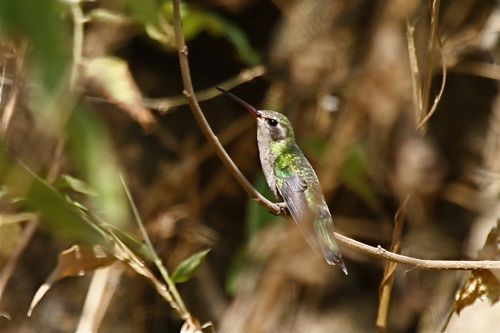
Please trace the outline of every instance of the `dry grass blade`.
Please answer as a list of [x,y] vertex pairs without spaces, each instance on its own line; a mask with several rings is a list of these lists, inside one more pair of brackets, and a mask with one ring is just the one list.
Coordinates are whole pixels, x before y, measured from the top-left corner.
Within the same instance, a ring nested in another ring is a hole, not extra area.
[[499,81],[500,79],[500,66],[496,64],[492,64],[475,61],[467,61],[469,62],[460,63],[451,68],[455,72],[466,74],[474,75]]
[[420,115],[422,111],[422,97],[421,80],[419,68],[418,63],[418,58],[416,52],[414,37],[414,31],[415,27],[407,21],[406,27],[407,37],[408,52],[409,56],[412,81],[412,89],[414,106],[417,122],[420,118]]
[[432,0],[431,11],[430,32],[428,44],[427,49],[427,54],[426,58],[427,62],[426,67],[426,73],[424,78],[423,89],[423,93],[422,108],[419,119],[418,123],[421,123],[425,113],[428,108],[430,95],[433,75],[434,71],[434,55],[438,33],[439,10],[440,4],[440,0]]
[[443,48],[442,42],[440,38],[439,33],[437,36],[440,54],[441,58],[442,78],[441,82],[440,89],[433,102],[433,104],[430,110],[418,125],[417,128],[420,129],[425,125],[435,112],[444,92],[445,86],[446,86],[447,70]]
[[16,70],[16,74],[17,78],[15,80],[6,105],[2,115],[0,125],[2,138],[6,138],[8,128],[16,107],[17,101],[18,96],[20,92],[22,77],[22,71],[23,69],[25,56],[27,51],[28,43],[27,41],[23,41],[17,52]]
[[109,305],[113,295],[119,284],[120,277],[123,271],[124,265],[111,265],[111,266],[100,269],[95,272],[88,290],[87,295],[82,313],[77,327],[76,332],[98,332],[100,324]]
[[[394,273],[397,265],[392,262],[386,262],[384,269],[384,275],[380,284],[379,291],[379,303],[376,324],[377,327],[380,332],[387,332],[387,323],[389,311],[390,300],[394,278]],[[395,253],[399,253],[401,248],[401,240],[404,218],[406,209],[410,196],[407,195],[398,209],[394,217],[394,226],[390,250]]]

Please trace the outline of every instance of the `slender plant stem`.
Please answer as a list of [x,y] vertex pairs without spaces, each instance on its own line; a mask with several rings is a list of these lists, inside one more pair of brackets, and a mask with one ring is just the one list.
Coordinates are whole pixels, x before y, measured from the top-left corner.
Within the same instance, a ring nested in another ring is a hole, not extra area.
[[74,90],[76,86],[77,81],[79,72],[79,67],[82,61],[82,56],[84,36],[84,28],[83,26],[85,21],[83,12],[79,1],[75,1],[71,3],[71,10],[73,22],[73,55],[71,71],[70,84],[71,89]]
[[153,256],[154,262],[156,266],[163,278],[166,283],[180,313],[179,313],[184,320],[191,321],[191,315],[187,309],[174,283],[170,277],[167,270],[163,264],[161,259],[158,255],[154,249],[153,245],[145,228],[137,208],[133,200],[132,196],[124,179],[122,176],[120,176],[126,195],[131,206],[134,217],[143,236],[144,240],[146,244]]
[[6,287],[23,252],[29,243],[32,237],[37,229],[39,223],[37,218],[32,218],[28,223],[24,229],[21,237],[16,247],[5,264],[1,272],[0,277],[0,302]]
[[179,60],[184,89],[183,93],[186,97],[191,110],[199,126],[202,130],[207,139],[212,145],[218,156],[228,170],[253,200],[265,207],[271,212],[277,215],[282,213],[280,207],[263,197],[250,183],[244,176],[229,156],[210,127],[197,101],[192,83],[189,66],[188,57],[188,49],[186,45],[182,28],[182,21],[180,13],[180,0],[173,0],[173,11],[174,17],[173,21],[176,40],[178,51]]

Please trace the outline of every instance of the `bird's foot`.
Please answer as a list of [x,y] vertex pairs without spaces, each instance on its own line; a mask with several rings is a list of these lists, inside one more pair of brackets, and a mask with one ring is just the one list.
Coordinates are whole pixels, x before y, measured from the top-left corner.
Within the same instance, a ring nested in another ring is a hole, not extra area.
[[274,214],[277,215],[286,215],[288,214],[288,210],[287,206],[285,202],[279,202],[281,203],[276,203],[276,204],[280,209],[280,213],[278,214]]

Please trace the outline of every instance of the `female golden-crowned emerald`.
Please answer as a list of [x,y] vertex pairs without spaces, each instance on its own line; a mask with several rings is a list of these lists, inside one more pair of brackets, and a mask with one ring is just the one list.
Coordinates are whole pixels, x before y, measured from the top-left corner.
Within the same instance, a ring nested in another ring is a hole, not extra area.
[[220,91],[247,109],[257,119],[257,138],[260,160],[264,175],[267,183],[277,198],[284,201],[282,206],[286,207],[311,247],[322,252],[327,263],[331,265],[338,265],[347,276],[347,270],[345,266],[337,243],[334,238],[332,217],[323,195],[319,181],[314,170],[295,141],[293,129],[287,117],[281,113],[268,110],[258,110],[243,100],[222,88],[215,87]]

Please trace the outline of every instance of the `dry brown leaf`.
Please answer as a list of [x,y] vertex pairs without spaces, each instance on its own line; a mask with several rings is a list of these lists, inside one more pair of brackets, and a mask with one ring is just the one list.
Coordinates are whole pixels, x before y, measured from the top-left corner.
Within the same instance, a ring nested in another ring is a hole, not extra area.
[[[455,298],[455,309],[456,313],[460,313],[463,308],[472,304],[478,299],[482,299],[487,298],[491,304],[497,303],[500,298],[500,289],[499,272],[488,270],[476,270],[471,273],[468,280],[465,283],[456,293]],[[491,230],[483,247],[478,254],[478,259],[483,260],[491,259],[495,260],[500,258],[499,244],[498,225]]]
[[147,131],[151,131],[155,123],[154,117],[150,111],[142,105],[142,95],[135,82],[130,72],[127,64],[124,60],[114,57],[97,57],[86,62],[85,67],[85,74],[88,80],[105,96],[115,103],[119,107],[125,111]]
[[30,305],[27,316],[30,316],[35,307],[54,283],[66,277],[73,276],[81,276],[88,272],[96,270],[96,269],[108,266],[115,262],[116,258],[107,252],[102,246],[96,245],[91,246],[77,245],[73,245],[73,246],[59,254],[58,263],[56,267],[44,283],[37,291],[34,296]]

